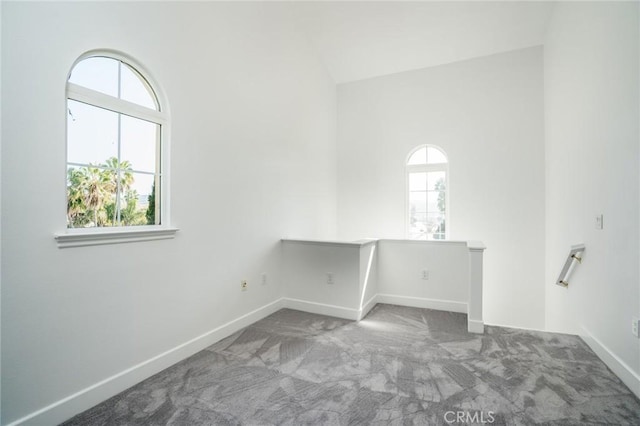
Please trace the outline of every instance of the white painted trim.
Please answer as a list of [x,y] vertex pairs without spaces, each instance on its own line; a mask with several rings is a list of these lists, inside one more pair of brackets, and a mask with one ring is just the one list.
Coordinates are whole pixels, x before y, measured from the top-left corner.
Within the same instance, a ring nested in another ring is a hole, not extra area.
[[151,109],[122,99],[116,98],[88,88],[69,82],[67,82],[67,97],[69,99],[118,113],[122,113],[129,116],[163,125],[168,123],[168,119],[166,113]]
[[168,100],[162,87],[155,78],[153,74],[141,63],[136,59],[129,55],[120,51],[112,49],[95,49],[86,52],[79,56],[70,69],[67,78],[67,83],[79,88],[91,91],[83,93],[96,93],[100,96],[110,96],[75,84],[68,81],[74,68],[81,62],[86,59],[93,57],[104,57],[114,59],[122,62],[133,69],[141,77],[143,82],[155,97],[159,107],[159,111],[150,109],[134,104],[137,107],[141,107],[143,111],[152,111],[152,113],[158,113],[161,115],[153,114],[166,121],[170,116],[170,110]]
[[464,302],[423,298],[417,297],[403,296],[387,294],[377,294],[377,303],[382,303],[413,307],[462,313],[467,313],[468,305]]
[[507,325],[495,323],[491,323],[483,322],[486,326],[506,328],[509,329],[514,329],[518,330],[531,331],[547,333],[567,334],[571,334],[561,331],[557,331],[535,328],[521,326]]
[[583,327],[582,332],[580,336],[596,354],[622,381],[640,399],[640,375],[636,372],[592,334],[590,331]]
[[288,298],[283,298],[283,307],[301,311],[351,320],[358,321],[361,310],[339,306],[320,303]]
[[167,239],[173,239],[178,228],[163,228],[151,226],[147,227],[106,228],[74,229],[70,229],[66,232],[54,234],[59,248],[65,248],[86,246],[134,242]]
[[12,422],[6,426],[58,424],[87,409],[121,392],[153,375],[190,356],[245,327],[283,308],[283,299],[279,299],[273,302],[237,318],[190,340],[103,380],[28,415]]
[[467,246],[470,252],[471,251],[483,251],[487,248],[486,247],[483,242],[479,241],[467,241]]
[[484,323],[483,321],[467,319],[468,327],[468,332],[471,333],[476,333],[483,334],[484,332]]
[[358,321],[364,318],[378,302],[377,301],[377,294],[372,297],[365,303],[364,303],[359,315]]

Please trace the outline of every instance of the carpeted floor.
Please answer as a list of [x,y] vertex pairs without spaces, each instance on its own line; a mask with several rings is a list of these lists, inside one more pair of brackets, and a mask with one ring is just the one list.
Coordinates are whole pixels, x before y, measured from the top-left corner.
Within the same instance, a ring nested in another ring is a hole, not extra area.
[[68,421],[64,425],[327,425],[391,425],[496,424],[518,425],[541,424],[568,425],[606,424],[640,425],[640,402],[579,338],[574,336],[487,326],[485,335],[467,334],[466,315],[446,312],[379,304],[360,323],[284,309],[250,326]]

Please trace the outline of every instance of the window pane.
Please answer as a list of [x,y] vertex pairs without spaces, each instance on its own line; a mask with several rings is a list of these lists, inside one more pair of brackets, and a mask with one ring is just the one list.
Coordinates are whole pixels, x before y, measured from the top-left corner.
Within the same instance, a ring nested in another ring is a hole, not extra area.
[[408,237],[414,239],[446,239],[445,219],[447,211],[446,203],[447,199],[447,165],[448,161],[445,153],[437,147],[426,145],[412,153],[407,162],[409,205],[409,216]]
[[118,114],[110,111],[68,99],[68,128],[67,161],[72,163],[93,164],[103,164],[108,158],[117,157],[118,149]]
[[118,67],[119,61],[110,58],[100,57],[90,57],[79,62],[73,69],[69,81],[76,84],[116,97],[118,96]]
[[441,228],[441,227],[444,222],[444,215],[440,213],[433,213],[429,212],[427,216],[427,230],[428,234],[432,234],[438,232]]
[[156,148],[159,129],[159,125],[132,117],[122,115],[121,120],[121,162],[127,161],[130,165],[130,168],[137,171],[142,171],[154,173],[156,170]]
[[115,204],[116,189],[114,175],[114,171],[91,166],[68,166],[67,171],[67,226],[76,228],[83,227],[93,227],[112,226],[113,214],[109,214],[109,207]]
[[409,173],[409,191],[425,191],[427,188],[427,173],[419,172],[421,173]]
[[427,211],[427,192],[410,192],[410,209],[411,213],[418,212],[418,213]]
[[[147,212],[149,207],[149,197],[152,193],[153,189],[154,175],[143,174],[131,172],[123,172],[122,177],[122,186],[120,204],[120,226],[132,226],[149,224]],[[151,218],[153,221],[153,214]]]
[[440,214],[430,214],[427,220],[429,229],[428,232],[428,239],[445,239],[446,234],[445,219],[444,215]]
[[128,101],[144,106],[151,109],[157,110],[157,106],[154,100],[154,97],[138,73],[132,69],[127,64],[122,63],[121,70],[121,98]]
[[447,173],[443,171],[438,171],[436,172],[430,172],[427,174],[428,190],[445,190],[446,182],[445,178]]
[[438,149],[432,147],[428,147],[427,152],[427,161],[429,164],[446,163],[447,163],[447,160],[444,154]]
[[427,212],[444,212],[444,192],[439,192],[429,191],[427,197]]
[[420,222],[416,222],[415,224],[410,227],[409,234],[409,239],[426,239],[427,234],[426,231],[426,226],[424,223]]
[[425,164],[427,161],[427,151],[426,146],[425,148],[421,148],[412,154],[407,163],[408,165]]
[[128,116],[119,110],[117,102],[107,103],[108,107],[117,110],[113,111],[91,105],[104,105],[104,98],[95,91],[154,110],[160,109],[154,92],[146,80],[136,69],[115,58],[105,57],[90,57],[82,60],[75,65],[69,77],[69,82],[93,90],[81,92],[87,97],[86,104],[68,98],[67,161],[67,223],[69,227],[131,226],[132,225],[160,224],[160,194],[161,190],[160,149],[160,125]]
[[87,213],[86,200],[83,184],[84,184],[84,174],[80,167],[69,166],[67,169],[67,227],[71,228],[86,227],[90,219]]
[[440,221],[440,224],[436,231],[434,235],[434,239],[445,239],[446,237],[446,220],[443,216]]
[[411,239],[422,239],[426,238],[427,226],[427,217],[426,213],[414,213],[410,216],[409,237]]
[[439,192],[437,196],[437,203],[436,207],[438,212],[441,213],[443,218],[446,216],[447,210],[447,204],[446,193],[444,192]]

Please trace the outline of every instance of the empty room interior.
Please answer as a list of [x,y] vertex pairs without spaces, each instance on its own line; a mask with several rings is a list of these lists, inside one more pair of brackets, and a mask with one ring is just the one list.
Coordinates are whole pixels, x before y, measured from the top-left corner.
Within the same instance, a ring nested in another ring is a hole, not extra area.
[[57,2],[0,2],[1,181],[0,273],[1,317],[1,425],[412,424],[640,424],[640,9],[638,1],[214,2]]

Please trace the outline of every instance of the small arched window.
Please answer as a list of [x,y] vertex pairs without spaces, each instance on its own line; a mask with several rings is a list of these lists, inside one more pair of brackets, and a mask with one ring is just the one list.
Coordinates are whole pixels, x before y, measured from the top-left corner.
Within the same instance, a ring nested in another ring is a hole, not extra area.
[[447,156],[442,149],[432,145],[422,145],[412,150],[408,157],[406,165],[407,199],[407,235],[409,239],[446,239],[448,235],[448,166]]
[[91,52],[81,57],[72,68],[66,85],[67,105],[67,228],[97,228],[163,224],[166,207],[164,173],[163,166],[166,162],[163,154],[166,143],[164,131],[168,118],[157,89],[140,66],[131,59],[121,54],[112,52]]

